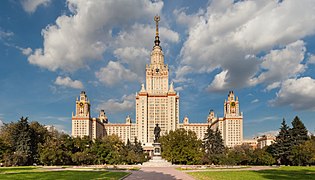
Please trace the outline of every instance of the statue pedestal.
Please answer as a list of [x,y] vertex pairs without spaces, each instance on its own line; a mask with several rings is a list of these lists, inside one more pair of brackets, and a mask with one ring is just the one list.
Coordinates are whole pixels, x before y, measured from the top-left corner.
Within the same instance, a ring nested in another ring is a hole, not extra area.
[[159,143],[155,143],[151,144],[153,145],[153,154],[152,159],[147,162],[144,163],[143,166],[152,167],[167,167],[172,166],[172,164],[163,159],[162,160],[161,153],[161,144]]
[[156,157],[160,156],[159,157],[161,156],[161,144],[159,143],[154,143],[152,144],[154,148],[153,153],[153,158]]

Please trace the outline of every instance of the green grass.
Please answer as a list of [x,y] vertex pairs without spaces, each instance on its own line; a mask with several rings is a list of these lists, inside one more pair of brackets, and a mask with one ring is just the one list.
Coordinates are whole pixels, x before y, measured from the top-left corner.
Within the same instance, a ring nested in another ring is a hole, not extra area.
[[20,172],[14,173],[16,172],[11,172],[4,174],[0,174],[0,179],[21,180],[33,179],[48,180],[67,180],[71,179],[80,180],[101,179],[107,179],[114,180],[119,179],[128,174],[127,172],[120,172],[100,171],[48,171],[44,172]]
[[37,169],[37,167],[31,166],[22,166],[18,167],[0,167],[0,175],[1,173],[16,172],[26,172],[31,171]]
[[283,179],[294,179],[298,180],[315,179],[315,167],[283,167],[279,168],[270,170],[252,171],[223,171],[215,172],[217,171],[195,172],[187,172],[196,179],[203,180],[251,180],[272,179],[282,180]]

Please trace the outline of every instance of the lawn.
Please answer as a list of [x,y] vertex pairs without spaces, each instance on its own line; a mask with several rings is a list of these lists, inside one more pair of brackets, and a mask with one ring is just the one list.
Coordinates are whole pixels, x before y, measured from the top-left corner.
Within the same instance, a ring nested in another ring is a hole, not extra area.
[[216,171],[194,172],[188,172],[188,175],[189,174],[195,178],[201,180],[252,180],[271,179],[275,179],[279,180],[284,179],[293,179],[300,180],[311,179],[315,179],[315,167],[283,167],[279,168],[270,170],[252,171]]
[[33,179],[48,180],[67,180],[71,179],[80,180],[101,179],[112,179],[110,180],[120,179],[129,173],[125,172],[121,172],[103,171],[78,171],[72,170],[58,171],[37,171],[40,169],[25,167],[15,167],[13,168],[0,168],[0,179],[21,180]]

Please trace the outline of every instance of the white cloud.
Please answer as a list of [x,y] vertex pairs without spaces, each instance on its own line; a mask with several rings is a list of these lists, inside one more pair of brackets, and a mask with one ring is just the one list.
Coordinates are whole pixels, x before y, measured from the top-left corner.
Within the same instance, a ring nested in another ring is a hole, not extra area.
[[303,78],[293,79],[289,79],[283,82],[281,85],[280,89],[276,95],[275,99],[271,101],[271,104],[277,106],[290,106],[294,109],[299,110],[310,110],[315,111],[315,80],[310,77],[301,77]]
[[95,76],[99,79],[99,81],[107,85],[111,86],[127,81],[135,81],[140,79],[136,73],[132,72],[128,69],[126,69],[123,65],[118,62],[110,61],[107,65],[107,66],[100,69],[99,71],[95,72]]
[[179,67],[176,71],[176,76],[174,80],[172,81],[177,82],[185,82],[189,80],[190,79],[186,79],[185,76],[185,75],[190,73],[192,70],[193,69],[189,66],[183,66]]
[[83,89],[84,87],[81,81],[77,80],[73,80],[69,77],[64,77],[58,76],[55,81],[54,83],[57,85],[62,86],[69,87],[77,89]]
[[[151,26],[143,24],[136,23],[124,31],[119,32],[116,39],[115,40],[115,47],[123,48],[126,47],[145,48],[149,48],[151,51],[151,46],[152,48],[154,44],[155,30],[155,26]],[[179,35],[178,33],[171,30],[160,25],[159,27],[161,44],[162,47],[168,46],[168,43],[177,43],[179,40]],[[146,19],[153,23],[153,18],[151,19]]]
[[277,50],[273,50],[262,59],[264,59],[261,64],[261,68],[265,71],[256,78],[252,79],[252,83],[256,84],[264,82],[272,85],[266,89],[269,89],[277,84],[273,84],[290,78],[294,78],[305,70],[305,65],[301,63],[303,62],[306,50],[304,42],[300,40],[292,43],[288,45],[283,49]]
[[254,103],[258,103],[259,101],[259,99],[255,99],[251,101],[252,105]]
[[21,48],[22,54],[27,56],[31,54],[32,53],[32,49],[28,47],[29,48]]
[[43,6],[48,6],[51,2],[51,0],[21,0],[21,4],[24,10],[29,13],[34,13],[38,7],[42,5]]
[[279,130],[271,130],[269,131],[263,132],[259,132],[258,131],[257,136],[267,135],[271,135],[276,136],[279,134]]
[[[54,71],[58,69],[65,71],[74,71],[80,68],[87,66],[89,61],[99,60],[103,58],[103,53],[111,46],[115,45],[115,38],[120,35],[113,33],[113,30],[121,30],[118,34],[123,34],[124,30],[133,25],[138,21],[141,22],[145,19],[152,21],[154,15],[160,12],[163,6],[163,1],[153,2],[145,0],[127,1],[114,1],[92,0],[68,0],[68,7],[72,14],[68,16],[64,15],[58,17],[55,24],[49,25],[41,31],[44,39],[43,48],[36,49],[28,58],[30,63]],[[139,42],[137,38],[135,42]]]
[[[197,23],[192,23],[189,28],[188,37],[181,50],[180,58],[181,62],[177,72],[179,74],[182,67],[187,66],[191,68],[190,73],[209,73],[218,68],[222,70],[220,77],[222,80],[223,72],[225,76],[223,83],[213,82],[209,85],[215,87],[214,90],[224,90],[234,88],[244,87],[254,85],[249,80],[257,74],[257,72],[261,72],[260,65],[261,61],[256,56],[263,52],[267,52],[276,47],[282,47],[293,42],[297,42],[296,49],[296,56],[300,62],[300,56],[304,51],[300,49],[300,55],[297,47],[302,47],[302,43],[298,40],[304,37],[315,33],[315,26],[314,22],[315,18],[313,14],[315,5],[315,1],[308,0],[294,1],[239,1],[234,4],[232,0],[228,1],[213,0],[202,15],[199,10],[196,14],[188,15],[194,19],[198,19]],[[285,74],[286,77],[291,77],[303,71],[303,67],[299,65],[292,74]],[[265,78],[260,77],[266,81],[273,76],[277,75],[272,73]],[[183,11],[180,11],[180,15],[184,16]],[[267,62],[261,66],[267,67]],[[221,86],[216,87],[214,84]],[[215,77],[214,81],[218,80]]]
[[5,39],[14,35],[14,33],[10,31],[5,31],[1,29],[1,26],[0,29],[0,40]]
[[273,90],[271,89],[279,88],[281,84],[280,82],[275,82],[273,83],[268,85],[265,90],[268,91]]
[[145,64],[147,64],[149,59],[150,51],[144,48],[126,47],[124,48],[119,48],[114,51],[114,54],[118,59],[119,60],[128,65],[129,65],[129,69],[133,72],[134,72],[140,77],[144,78],[143,76],[145,73]]
[[187,25],[188,27],[192,27],[197,24],[200,20],[198,19],[202,18],[203,13],[204,15],[204,11],[203,9],[199,9],[199,10],[196,14],[190,15],[189,15],[184,12],[189,8],[182,8],[178,10],[176,8],[173,12],[173,13],[176,18],[176,22],[180,24]]
[[107,112],[113,113],[122,112],[130,111],[130,110],[134,109],[135,105],[135,94],[131,94],[129,95],[125,95],[120,99],[109,99],[108,101],[101,103],[97,106],[97,110],[101,110],[102,109],[106,111]]
[[310,54],[308,59],[308,63],[311,64],[315,64],[315,55],[311,54]]
[[215,76],[213,81],[212,82],[208,87],[207,89],[210,91],[220,91],[225,89],[226,84],[226,80],[227,76],[226,78],[228,71],[226,70],[224,71],[223,71]]

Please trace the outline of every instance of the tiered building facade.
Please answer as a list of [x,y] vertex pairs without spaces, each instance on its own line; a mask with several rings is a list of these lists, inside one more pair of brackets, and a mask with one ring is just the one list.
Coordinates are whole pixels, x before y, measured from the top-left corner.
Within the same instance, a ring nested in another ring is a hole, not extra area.
[[159,16],[155,16],[156,26],[156,34],[153,49],[151,53],[151,60],[150,64],[146,65],[146,84],[141,84],[141,89],[136,95],[136,116],[134,124],[129,116],[126,119],[126,123],[114,124],[109,122],[103,109],[97,118],[91,118],[90,113],[90,103],[85,92],[81,92],[80,96],[76,101],[76,110],[72,117],[72,137],[79,137],[88,136],[93,139],[102,137],[107,135],[116,134],[126,143],[128,139],[132,141],[136,138],[140,140],[145,150],[149,151],[153,150],[152,144],[154,140],[154,127],[158,124],[161,129],[161,135],[178,128],[183,128],[187,130],[191,130],[196,133],[198,138],[203,139],[205,133],[209,125],[214,129],[218,128],[222,132],[222,137],[226,146],[231,147],[241,144],[243,139],[243,117],[239,107],[239,102],[233,91],[229,92],[228,98],[224,103],[224,117],[218,118],[212,109],[205,123],[189,123],[188,117],[183,118],[183,123],[179,123],[179,95],[174,89],[173,83],[169,83],[169,70],[168,65],[164,63],[164,55],[160,44],[158,26]]

